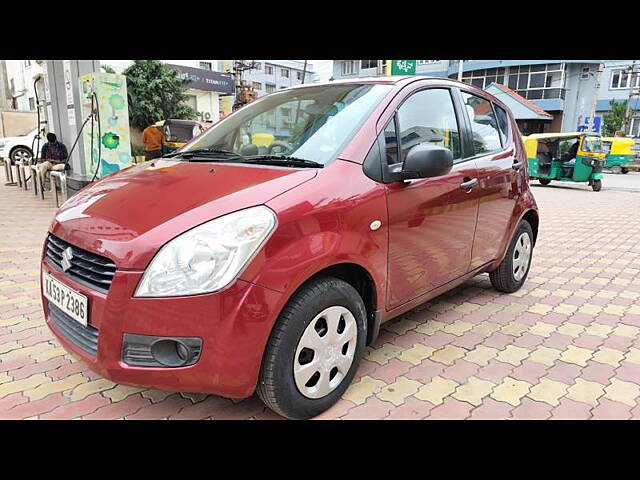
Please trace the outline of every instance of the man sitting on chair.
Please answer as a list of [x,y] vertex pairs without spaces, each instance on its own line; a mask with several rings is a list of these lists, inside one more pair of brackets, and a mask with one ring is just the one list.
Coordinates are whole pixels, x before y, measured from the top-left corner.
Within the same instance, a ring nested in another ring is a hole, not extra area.
[[44,184],[45,180],[50,183],[50,170],[61,171],[65,171],[65,160],[67,159],[68,155],[66,147],[62,142],[57,141],[57,136],[53,133],[47,133],[47,141],[43,146],[41,152],[41,162],[38,166],[38,173]]

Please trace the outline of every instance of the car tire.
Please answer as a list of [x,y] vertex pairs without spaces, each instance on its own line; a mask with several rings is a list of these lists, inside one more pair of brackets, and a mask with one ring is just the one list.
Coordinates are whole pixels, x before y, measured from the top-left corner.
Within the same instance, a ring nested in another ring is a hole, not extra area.
[[622,167],[621,172],[623,174],[627,174],[629,171],[629,169],[624,167]]
[[599,179],[595,179],[597,180],[593,180],[592,187],[592,188],[594,192],[598,192],[601,191],[602,187],[602,181]]
[[489,273],[492,286],[499,291],[508,293],[512,293],[520,289],[526,280],[530,268],[534,244],[532,228],[528,221],[522,220],[516,229],[504,259],[502,261],[497,269]]
[[283,310],[274,327],[265,350],[257,387],[258,396],[271,409],[282,416],[292,419],[306,419],[318,415],[332,406],[341,396],[352,381],[365,348],[366,340],[366,311],[364,303],[358,292],[349,284],[334,277],[323,277],[311,281],[301,287],[293,296]]
[[10,159],[12,164],[15,165],[17,161],[22,160],[30,161],[33,155],[31,151],[27,148],[23,147],[18,147],[13,149],[10,153]]
[[622,167],[618,165],[615,165],[611,167],[611,172],[615,174],[621,174],[622,172]]
[[551,183],[551,179],[541,178],[539,178],[539,182],[544,186],[549,185]]

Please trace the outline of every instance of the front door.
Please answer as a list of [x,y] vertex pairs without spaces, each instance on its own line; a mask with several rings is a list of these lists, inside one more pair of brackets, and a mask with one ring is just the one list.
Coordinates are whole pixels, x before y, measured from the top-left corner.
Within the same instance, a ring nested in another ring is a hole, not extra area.
[[444,176],[386,184],[389,228],[388,284],[387,307],[393,308],[411,300],[466,273],[469,269],[474,233],[477,217],[478,200],[474,189],[477,178],[475,161],[460,162],[463,157],[460,132],[450,90],[445,88],[435,88],[418,91],[406,99],[385,129],[386,157],[387,163],[391,165],[403,162],[409,149],[418,144],[431,143],[452,149],[455,164],[451,172]]

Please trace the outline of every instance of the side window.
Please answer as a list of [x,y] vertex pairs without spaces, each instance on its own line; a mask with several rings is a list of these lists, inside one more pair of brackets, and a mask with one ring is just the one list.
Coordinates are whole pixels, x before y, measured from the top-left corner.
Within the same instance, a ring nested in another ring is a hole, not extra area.
[[498,105],[493,104],[496,112],[498,124],[500,131],[503,146],[506,146],[508,137],[509,129],[509,125],[508,116],[505,110],[498,106]]
[[477,155],[497,151],[502,148],[498,126],[492,107],[490,102],[480,97],[465,92],[461,92],[466,110],[470,119],[472,129],[474,154]]
[[459,130],[451,95],[448,89],[429,89],[417,92],[408,98],[400,107],[397,114],[399,133],[400,157],[396,162],[404,162],[408,151],[414,146],[425,143],[446,147],[452,151],[454,159],[461,159],[461,147]]

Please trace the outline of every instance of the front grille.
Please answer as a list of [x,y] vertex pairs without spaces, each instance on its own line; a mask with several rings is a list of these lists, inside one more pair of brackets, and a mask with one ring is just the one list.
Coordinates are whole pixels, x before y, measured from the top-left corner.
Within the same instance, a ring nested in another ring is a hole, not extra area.
[[85,327],[62,311],[51,302],[47,302],[49,309],[49,315],[53,324],[59,332],[76,346],[93,356],[97,355],[98,336],[99,332],[96,328],[89,325]]
[[[47,240],[47,247],[46,256],[48,263],[59,271],[82,284],[89,287],[105,293],[107,292],[115,275],[116,265],[109,259],[76,247],[49,233]],[[72,266],[65,272],[62,265],[63,256],[62,258],[63,251],[71,247],[72,256],[69,262]]]

